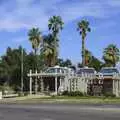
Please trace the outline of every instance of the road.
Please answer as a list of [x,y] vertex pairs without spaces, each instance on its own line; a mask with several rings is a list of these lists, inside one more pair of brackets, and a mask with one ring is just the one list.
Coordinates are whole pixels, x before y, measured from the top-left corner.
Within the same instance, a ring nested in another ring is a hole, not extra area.
[[120,120],[120,105],[92,105],[70,104],[44,104],[46,103],[42,104],[43,103],[39,104],[27,105],[7,104],[0,104],[0,120]]

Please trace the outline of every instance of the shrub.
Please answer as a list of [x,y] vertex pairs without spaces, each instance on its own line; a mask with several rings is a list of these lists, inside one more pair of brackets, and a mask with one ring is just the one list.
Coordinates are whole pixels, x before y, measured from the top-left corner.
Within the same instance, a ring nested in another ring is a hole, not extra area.
[[84,94],[82,92],[78,91],[74,91],[68,92],[70,91],[64,91],[62,95],[73,96],[84,96]]
[[28,96],[29,94],[29,92],[24,92],[24,96]]
[[69,92],[67,91],[65,91],[61,94],[64,95],[69,95]]
[[12,87],[11,87],[7,85],[3,85],[5,86],[0,86],[0,92],[1,90],[3,94],[11,94],[15,92]]
[[75,96],[84,96],[84,94],[83,93],[79,91],[75,91]]
[[24,96],[24,93],[20,92],[17,92],[18,96],[20,97]]
[[70,91],[69,96],[83,96],[83,93],[79,91],[73,91],[75,92],[71,92]]
[[104,93],[104,96],[107,97],[115,97],[117,96],[112,93]]

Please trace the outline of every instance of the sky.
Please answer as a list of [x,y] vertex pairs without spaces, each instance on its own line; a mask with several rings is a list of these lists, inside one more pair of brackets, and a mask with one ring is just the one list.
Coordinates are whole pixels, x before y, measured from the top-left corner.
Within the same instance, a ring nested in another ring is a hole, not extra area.
[[0,0],[0,55],[4,55],[8,46],[13,47],[11,48],[16,48],[20,45],[21,45],[29,52],[32,50],[30,42],[28,40],[28,31],[33,27],[39,27],[39,28],[43,35],[47,34],[48,32],[48,21],[50,17],[54,15],[58,15],[61,16],[64,22],[64,29],[60,32],[59,37],[60,40],[59,45],[59,57],[66,59],[68,58],[72,60],[73,64],[81,61],[81,37],[76,29],[77,29],[77,24],[80,20],[84,19],[88,20],[90,24],[91,32],[87,34],[86,43],[86,48],[91,51],[93,55],[102,60],[102,56],[103,50],[109,44],[116,44],[119,49],[120,47],[120,12],[120,0]]

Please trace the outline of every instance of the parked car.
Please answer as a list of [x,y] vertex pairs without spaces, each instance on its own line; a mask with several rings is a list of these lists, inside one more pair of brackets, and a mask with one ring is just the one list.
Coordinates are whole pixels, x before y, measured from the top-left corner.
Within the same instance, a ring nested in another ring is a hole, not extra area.
[[118,69],[114,67],[105,67],[101,69],[99,73],[100,74],[102,74],[104,76],[112,76],[116,73],[119,73]]
[[83,74],[96,74],[96,72],[94,68],[90,68],[86,67],[85,68],[81,68],[77,70],[77,73],[76,71],[77,76],[81,76]]

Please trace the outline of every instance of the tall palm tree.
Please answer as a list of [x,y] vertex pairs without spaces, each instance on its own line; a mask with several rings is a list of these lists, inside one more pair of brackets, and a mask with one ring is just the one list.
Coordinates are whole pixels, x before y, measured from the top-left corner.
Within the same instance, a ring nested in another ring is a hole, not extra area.
[[82,62],[83,68],[85,65],[85,39],[87,35],[87,32],[90,32],[91,30],[89,26],[89,22],[85,20],[81,20],[83,21],[79,21],[78,24],[77,30],[78,30],[82,38]]
[[42,37],[41,36],[41,31],[40,33],[39,28],[32,28],[33,29],[30,29],[28,34],[29,38],[29,40],[32,44],[32,48],[34,49],[35,56],[37,54],[38,48],[39,48]]
[[[37,52],[40,46],[40,43],[42,39],[40,30],[38,29],[40,28],[34,28],[30,29],[28,34],[29,38],[30,43],[31,42],[33,50],[34,50],[34,53],[36,57],[36,62],[35,69],[37,70],[38,65],[37,56]],[[35,84],[35,93],[37,93],[37,79],[36,77]]]
[[41,51],[44,57],[45,65],[48,67],[52,66],[53,64],[54,48],[54,40],[52,35],[51,34],[47,34],[49,35],[43,36],[43,42]]
[[57,42],[58,35],[61,29],[62,31],[63,27],[64,24],[61,17],[59,16],[52,16],[49,20],[48,27],[52,34],[54,38],[54,65],[58,64],[57,63],[58,51],[58,40]]
[[115,67],[117,62],[119,62],[120,58],[120,50],[115,46],[117,45],[111,44],[109,45],[108,46],[108,47],[104,49],[103,56],[103,58],[107,65]]

